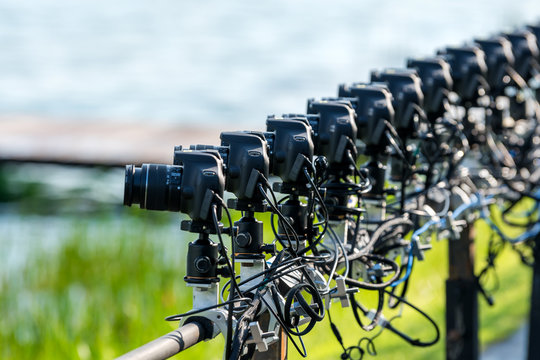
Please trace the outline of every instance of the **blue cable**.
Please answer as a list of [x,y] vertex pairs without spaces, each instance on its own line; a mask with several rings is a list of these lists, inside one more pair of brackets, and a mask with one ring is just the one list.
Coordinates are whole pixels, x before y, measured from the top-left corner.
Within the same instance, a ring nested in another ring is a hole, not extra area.
[[[494,198],[494,195],[490,195],[485,197],[479,193],[472,195],[474,196],[473,200],[468,203],[462,203],[452,214],[450,219],[455,220],[464,212],[471,208],[480,206],[480,217],[504,240],[514,244],[526,241],[526,240],[540,235],[540,222],[538,222],[530,229],[515,238],[509,238],[503,234],[501,230],[495,225],[491,219],[487,216],[484,207],[485,201]],[[408,247],[408,259],[406,272],[404,276],[391,284],[390,287],[395,287],[404,282],[410,277],[412,270],[414,259],[412,248],[412,241],[417,241],[420,235],[429,230],[430,227],[434,225],[446,225],[446,219],[443,218],[438,220],[431,220],[427,222],[413,233],[411,243]],[[536,210],[540,207],[540,203],[537,201],[533,209]],[[538,190],[535,195],[540,197],[540,190]]]
[[514,238],[511,238],[505,235],[500,229],[491,219],[487,217],[483,217],[483,219],[490,227],[494,231],[504,240],[512,244],[515,244],[523,242],[531,238],[538,236],[540,233],[540,222],[538,222],[530,229],[526,231]]
[[395,287],[402,283],[408,279],[412,271],[412,269],[414,258],[412,250],[412,245],[409,245],[409,250],[407,268],[405,275],[400,279],[397,280],[388,286],[392,287]]
[[[404,276],[391,284],[390,287],[395,287],[404,282],[409,278],[412,271],[413,264],[414,260],[412,249],[412,241],[417,241],[420,235],[427,231],[431,226],[436,225],[445,225],[447,220],[443,218],[438,220],[431,220],[427,222],[413,233],[411,243],[408,248],[408,259],[406,272]],[[474,200],[468,203],[463,203],[453,212],[451,216],[452,220],[457,219],[462,213],[471,208],[478,206],[483,205],[483,200],[487,200],[493,198],[493,194],[484,198],[480,194],[474,195]],[[540,223],[536,225],[538,225],[538,230],[540,233]]]
[[[499,227],[488,217],[482,208],[481,214],[481,218],[489,225],[491,229],[499,235],[503,240],[512,244],[515,244],[523,242],[531,238],[538,236],[540,233],[540,222],[538,222],[530,229],[526,231],[514,238],[511,238],[505,235]],[[531,213],[539,207],[539,202],[536,202]],[[540,189],[535,193],[535,197],[536,196],[540,195]]]

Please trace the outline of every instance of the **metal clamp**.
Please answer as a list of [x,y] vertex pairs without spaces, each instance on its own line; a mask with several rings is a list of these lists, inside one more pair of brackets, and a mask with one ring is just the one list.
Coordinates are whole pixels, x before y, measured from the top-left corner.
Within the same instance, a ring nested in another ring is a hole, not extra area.
[[264,352],[268,351],[269,345],[270,345],[280,340],[275,331],[262,332],[259,322],[255,321],[250,323],[249,325],[251,336],[247,341],[246,339],[246,344],[256,344],[257,350],[260,352]]
[[[341,276],[336,278],[336,291],[329,294],[330,298],[334,299],[339,299],[343,308],[350,306],[349,294],[357,293],[360,290],[357,288],[347,288],[345,284],[345,278]],[[327,303],[327,310],[330,305],[330,300]]]

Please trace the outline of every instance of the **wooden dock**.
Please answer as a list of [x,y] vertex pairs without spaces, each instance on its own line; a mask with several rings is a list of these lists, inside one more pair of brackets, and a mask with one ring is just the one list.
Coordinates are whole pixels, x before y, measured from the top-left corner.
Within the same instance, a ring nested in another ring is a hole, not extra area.
[[150,123],[126,123],[101,120],[97,121],[81,120],[72,121],[33,117],[16,117],[0,116],[0,161],[50,163],[78,165],[121,166],[128,164],[155,163],[172,163],[174,146],[178,145],[203,144],[220,145],[219,135],[222,130],[218,127],[207,127],[179,125],[169,125]]

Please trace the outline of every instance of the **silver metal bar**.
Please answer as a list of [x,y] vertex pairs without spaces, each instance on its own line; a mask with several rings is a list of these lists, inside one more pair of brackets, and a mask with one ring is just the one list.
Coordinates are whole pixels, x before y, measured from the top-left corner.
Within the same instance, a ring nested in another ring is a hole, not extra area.
[[144,359],[151,360],[166,359],[196,344],[205,339],[204,330],[202,326],[195,322],[191,322],[138,348],[135,349],[117,358],[120,360],[133,360]]

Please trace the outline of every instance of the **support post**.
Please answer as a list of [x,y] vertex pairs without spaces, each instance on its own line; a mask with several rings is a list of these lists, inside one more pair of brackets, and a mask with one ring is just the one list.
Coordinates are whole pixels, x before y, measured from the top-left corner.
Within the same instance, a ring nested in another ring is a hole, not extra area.
[[474,274],[474,261],[475,253],[473,224],[468,224],[461,233],[459,239],[449,239],[449,276],[446,284],[446,360],[477,360],[479,353],[478,330],[478,309],[477,286]]
[[535,238],[534,251],[534,260],[533,275],[530,308],[529,332],[528,347],[528,360],[535,360],[540,358],[540,236]]

